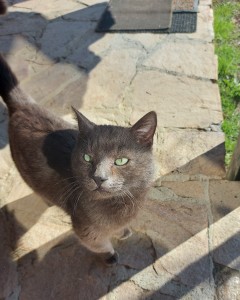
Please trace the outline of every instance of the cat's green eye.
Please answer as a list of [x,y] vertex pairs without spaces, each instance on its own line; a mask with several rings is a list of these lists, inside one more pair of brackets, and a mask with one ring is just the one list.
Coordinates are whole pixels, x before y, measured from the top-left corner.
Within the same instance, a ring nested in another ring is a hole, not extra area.
[[90,162],[92,161],[92,157],[90,155],[86,154],[83,155],[85,156],[83,156],[85,161]]
[[125,158],[120,158],[116,159],[114,163],[116,164],[114,165],[121,166],[122,166],[128,163],[129,159]]

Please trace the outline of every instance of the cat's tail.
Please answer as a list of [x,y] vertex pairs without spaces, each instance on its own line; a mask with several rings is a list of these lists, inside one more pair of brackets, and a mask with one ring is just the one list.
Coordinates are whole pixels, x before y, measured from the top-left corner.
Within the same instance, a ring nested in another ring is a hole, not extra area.
[[10,115],[16,111],[16,110],[21,109],[22,105],[26,105],[26,103],[33,102],[35,102],[33,100],[22,91],[18,85],[18,81],[17,78],[4,58],[0,53],[0,95],[6,104],[8,108],[9,112]]
[[6,13],[7,11],[8,5],[6,0],[0,0],[0,15],[2,15]]

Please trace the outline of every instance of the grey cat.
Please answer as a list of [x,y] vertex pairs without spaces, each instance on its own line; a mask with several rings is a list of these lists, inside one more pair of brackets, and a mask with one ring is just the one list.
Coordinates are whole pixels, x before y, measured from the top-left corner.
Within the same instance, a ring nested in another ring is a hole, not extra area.
[[31,188],[45,199],[56,205],[61,207],[71,216],[73,227],[82,244],[93,252],[101,254],[105,262],[109,265],[117,263],[118,255],[111,243],[111,237],[126,238],[132,233],[127,226],[136,215],[144,200],[146,194],[152,182],[154,172],[152,150],[153,138],[157,123],[156,112],[149,112],[131,127],[127,128],[118,126],[102,125],[96,125],[74,108],[73,108],[78,123],[76,127],[64,121],[38,105],[20,89],[17,79],[2,56],[0,56],[0,93],[9,110],[9,139],[12,157],[22,177]]

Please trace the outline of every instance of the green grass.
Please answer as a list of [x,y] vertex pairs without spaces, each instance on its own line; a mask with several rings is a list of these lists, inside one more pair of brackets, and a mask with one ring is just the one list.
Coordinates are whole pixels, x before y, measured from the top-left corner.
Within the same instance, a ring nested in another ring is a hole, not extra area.
[[226,165],[229,165],[240,131],[240,109],[238,113],[236,109],[238,103],[240,102],[240,45],[238,44],[240,40],[240,2],[230,1],[232,2],[221,0],[223,1],[214,1],[214,20],[215,42],[215,51],[218,56],[218,65],[219,85],[222,103],[224,118],[222,128],[225,133],[226,141],[225,140],[226,153],[226,157],[225,159]]

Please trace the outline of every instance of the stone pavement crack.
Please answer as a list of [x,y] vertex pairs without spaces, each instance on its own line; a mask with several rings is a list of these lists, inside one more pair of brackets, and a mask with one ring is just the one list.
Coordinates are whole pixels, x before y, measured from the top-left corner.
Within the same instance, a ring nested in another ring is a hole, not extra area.
[[172,76],[179,77],[193,79],[206,82],[210,82],[213,83],[212,79],[207,78],[199,76],[194,75],[190,75],[175,71],[172,71],[167,69],[163,69],[158,67],[150,66],[141,65],[141,67],[140,71],[156,71],[163,74],[174,75]]
[[184,284],[182,285],[187,286],[181,281],[180,277],[179,277],[175,274],[168,271],[166,267],[165,269],[165,266],[159,261],[158,260],[158,264],[162,267],[165,272],[169,274],[172,278],[171,280],[176,282],[179,283]]
[[152,290],[144,288],[133,280],[132,278],[131,280],[128,280],[135,285],[137,287],[141,289],[146,292],[150,292]]
[[155,267],[155,264],[152,264],[153,271],[154,271],[156,275],[159,275]]

